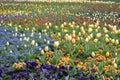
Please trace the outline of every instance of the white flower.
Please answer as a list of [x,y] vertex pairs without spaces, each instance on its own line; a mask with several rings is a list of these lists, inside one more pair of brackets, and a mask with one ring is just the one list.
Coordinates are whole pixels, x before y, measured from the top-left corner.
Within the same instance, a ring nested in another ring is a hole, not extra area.
[[42,56],[44,54],[44,50],[41,50],[40,54],[41,52]]
[[35,40],[32,40],[31,45],[34,46],[35,44]]
[[115,39],[113,39],[110,41],[114,44],[115,43]]
[[17,33],[15,33],[14,35],[16,38],[17,34]]
[[25,40],[28,42],[30,38],[29,37]]
[[49,49],[49,47],[47,46],[43,49],[47,52]]
[[89,27],[88,32],[91,33],[93,29],[91,27],[90,29]]
[[18,30],[18,28],[16,26],[15,29],[16,33]]
[[119,44],[119,40],[116,40],[115,43],[117,46]]
[[79,28],[81,26],[77,25],[76,28]]
[[52,26],[51,22],[50,24],[49,22],[49,26]]
[[72,33],[75,34],[76,32],[77,31],[73,30]]
[[117,68],[117,64],[115,63],[114,62],[114,67]]
[[13,53],[12,49],[11,51],[10,49],[10,53]]
[[25,38],[24,36],[24,40],[27,40],[26,36]]
[[6,45],[9,46],[9,42],[7,42]]
[[67,25],[67,23],[65,22],[62,24]]
[[95,57],[95,53],[93,51],[91,55],[93,56],[91,57]]
[[117,52],[115,54],[117,57]]
[[59,38],[61,35],[61,33],[59,31],[58,34]]
[[58,26],[55,26],[56,29],[58,29]]
[[109,52],[106,52],[106,53],[107,58],[110,54]]
[[101,33],[97,33],[96,37],[99,38],[103,35]]
[[108,38],[109,36],[110,35],[106,34],[105,37]]
[[49,29],[49,26],[46,26],[46,29]]
[[22,35],[21,33],[20,37],[24,36]]
[[51,43],[49,42],[51,41],[47,41],[47,44]]
[[108,33],[108,32],[107,28],[105,31],[104,29],[104,33]]
[[48,40],[44,39],[44,43],[45,42]]
[[99,39],[94,39],[95,44],[98,40]]
[[81,32],[79,32],[78,34],[80,37],[81,33]]
[[105,41],[107,42],[111,41],[107,38],[105,38]]
[[25,34],[22,35],[25,36]]
[[41,35],[39,35],[39,38],[41,38]]
[[57,47],[59,46],[59,42],[57,41],[54,42],[54,47],[58,48]]
[[34,34],[34,33],[32,31],[31,36],[32,38]]
[[89,40],[90,39],[86,38],[85,41],[88,42]]
[[22,41],[22,38],[20,38],[20,41]]
[[64,26],[65,25],[61,24],[61,28],[64,28]]
[[38,43],[36,43],[35,46],[38,46]]
[[91,38],[93,38],[93,34],[91,32],[90,37]]
[[24,46],[25,47],[27,47],[26,43]]

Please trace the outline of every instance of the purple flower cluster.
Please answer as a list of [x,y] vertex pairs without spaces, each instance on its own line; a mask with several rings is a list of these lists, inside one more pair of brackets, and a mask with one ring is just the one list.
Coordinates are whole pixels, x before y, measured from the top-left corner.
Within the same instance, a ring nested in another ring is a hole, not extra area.
[[82,70],[68,66],[61,66],[58,68],[52,65],[50,65],[46,64],[41,66],[42,67],[37,67],[37,63],[35,62],[28,62],[27,60],[26,64],[26,68],[21,70],[20,71],[16,70],[11,71],[3,69],[0,69],[0,77],[3,79],[8,78],[8,77],[12,79],[13,80],[17,80],[24,79],[29,80],[27,79],[40,80],[45,80],[43,79],[50,80],[54,80],[52,79],[57,80],[64,80],[62,79],[71,80],[71,79],[78,80],[95,80],[94,76],[90,75],[90,73],[88,72],[83,72]]

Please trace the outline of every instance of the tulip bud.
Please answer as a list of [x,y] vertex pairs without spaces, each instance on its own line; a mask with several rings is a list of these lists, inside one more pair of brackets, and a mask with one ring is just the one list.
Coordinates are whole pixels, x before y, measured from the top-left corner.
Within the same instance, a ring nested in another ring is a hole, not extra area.
[[58,48],[57,47],[59,46],[59,42],[57,41],[55,42],[54,43],[54,47]]
[[104,39],[106,40],[104,41],[109,42],[109,39],[107,38]]
[[49,49],[49,47],[47,46],[43,49],[47,52]]
[[114,62],[114,67],[117,68],[117,64],[115,63]]
[[95,44],[98,40],[99,39],[94,39]]
[[99,38],[103,35],[101,33],[97,33],[96,37]]
[[7,42],[6,45],[9,46],[9,42]]
[[119,44],[119,40],[116,40],[115,43],[117,46]]
[[75,39],[72,39],[72,43],[74,44],[76,42]]
[[91,57],[95,57],[95,53],[93,51],[91,55],[93,56]]
[[90,34],[92,32],[92,28],[89,28],[88,31]]
[[32,40],[31,45],[34,46],[35,44],[35,40]]
[[44,50],[41,50],[41,54],[43,55],[44,54]]
[[110,54],[109,52],[106,52],[106,53],[107,58]]

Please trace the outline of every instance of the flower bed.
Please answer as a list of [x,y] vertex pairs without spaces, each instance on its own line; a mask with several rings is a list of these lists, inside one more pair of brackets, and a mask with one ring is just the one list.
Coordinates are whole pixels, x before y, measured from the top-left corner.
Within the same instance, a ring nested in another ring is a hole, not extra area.
[[56,79],[60,80],[64,79],[69,80],[75,79],[76,80],[88,80],[109,79],[113,80],[115,79],[119,79],[120,73],[120,30],[119,26],[120,21],[119,20],[120,16],[119,11],[120,13],[120,6],[117,4],[103,4],[83,3],[85,4],[77,3],[40,3],[24,2],[26,3],[18,2],[20,3],[15,2],[15,3],[10,2],[4,3],[0,3],[0,26],[4,26],[0,28],[0,67],[0,78],[3,79],[31,79]]

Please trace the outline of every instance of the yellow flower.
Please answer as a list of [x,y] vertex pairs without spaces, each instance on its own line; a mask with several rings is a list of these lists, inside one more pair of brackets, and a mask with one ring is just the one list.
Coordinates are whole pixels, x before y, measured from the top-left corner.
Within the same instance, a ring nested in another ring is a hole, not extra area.
[[34,46],[35,44],[35,40],[32,40],[31,45]]
[[64,32],[67,33],[69,31],[66,29],[64,29]]
[[41,50],[40,54],[41,52],[42,56],[44,54],[44,50]]
[[116,40],[115,43],[117,46],[119,44],[119,40]]
[[111,39],[111,41],[114,45],[115,42],[115,39]]
[[95,44],[98,40],[99,39],[94,39]]
[[77,41],[73,38],[72,41],[73,44]]
[[61,35],[61,33],[59,31],[58,34],[59,38]]
[[54,43],[54,47],[58,48],[57,47],[59,46],[59,42],[57,41],[55,42]]
[[114,62],[114,67],[117,68],[117,64],[115,63]]
[[107,38],[104,39],[106,40],[104,41],[109,42],[109,39]]
[[47,52],[49,49],[49,47],[47,46],[43,49]]
[[89,40],[90,39],[86,38],[85,41],[88,42]]
[[103,35],[101,33],[97,33],[96,37],[99,38]]
[[90,34],[92,32],[92,28],[89,28],[88,31]]
[[106,53],[107,58],[110,54],[109,52],[106,52]]
[[93,51],[91,55],[93,56],[91,57],[95,57],[95,53]]

